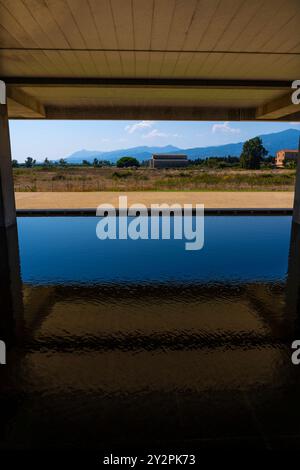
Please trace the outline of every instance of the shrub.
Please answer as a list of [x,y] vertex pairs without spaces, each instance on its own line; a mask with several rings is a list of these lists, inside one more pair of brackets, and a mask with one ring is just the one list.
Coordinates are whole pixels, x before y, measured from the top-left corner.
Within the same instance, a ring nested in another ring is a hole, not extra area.
[[131,157],[121,157],[117,162],[117,167],[121,168],[130,167],[139,167],[140,165],[139,161],[135,158]]
[[132,176],[132,172],[129,171],[125,172],[116,172],[116,171],[112,173],[112,177],[115,178],[127,178],[131,176]]

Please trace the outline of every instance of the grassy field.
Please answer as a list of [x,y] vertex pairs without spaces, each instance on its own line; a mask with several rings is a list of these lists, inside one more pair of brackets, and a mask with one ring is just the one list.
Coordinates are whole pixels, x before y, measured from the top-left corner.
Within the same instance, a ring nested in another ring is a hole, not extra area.
[[294,190],[295,170],[280,169],[256,170],[227,169],[217,170],[198,169],[194,168],[180,169],[152,170],[148,168],[132,169],[82,167],[78,167],[54,168],[47,169],[42,167],[28,168],[14,168],[14,174],[15,190],[23,192],[58,192],[62,191],[73,192],[104,191],[236,191],[290,191]]

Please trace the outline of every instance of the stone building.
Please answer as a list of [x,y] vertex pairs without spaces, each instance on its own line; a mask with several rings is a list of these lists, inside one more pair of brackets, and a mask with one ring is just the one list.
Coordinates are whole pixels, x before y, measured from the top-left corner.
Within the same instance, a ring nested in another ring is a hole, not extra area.
[[284,167],[286,161],[297,161],[298,155],[298,150],[294,150],[285,149],[278,151],[276,154],[276,166],[279,167]]
[[186,167],[188,164],[188,159],[186,155],[180,154],[153,154],[151,159],[150,162],[150,167],[153,168],[175,168]]

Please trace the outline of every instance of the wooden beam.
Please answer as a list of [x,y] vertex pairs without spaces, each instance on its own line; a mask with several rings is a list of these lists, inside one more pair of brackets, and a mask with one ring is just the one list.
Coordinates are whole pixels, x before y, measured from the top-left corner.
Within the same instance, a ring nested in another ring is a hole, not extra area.
[[134,106],[112,106],[108,107],[102,106],[86,106],[66,107],[46,106],[45,110],[47,119],[74,119],[91,120],[95,119],[122,120],[135,120],[139,119],[150,120],[193,120],[206,121],[208,120],[217,121],[221,120],[228,121],[255,120],[255,108],[222,108],[200,107],[183,107],[177,106],[171,107],[163,106],[165,107],[149,106],[140,107]]
[[11,87],[7,87],[7,99],[9,112],[9,116],[20,118],[45,118],[45,110],[43,105],[37,100],[33,97],[29,95],[22,90],[18,88]]
[[293,104],[291,98],[293,90],[291,88],[291,92],[258,107],[256,111],[256,119],[270,119],[274,120],[289,116],[296,113],[300,111],[300,105]]
[[279,119],[278,120],[282,122],[287,122],[285,121],[292,122],[300,122],[300,111],[297,112],[289,115],[284,116]]
[[233,79],[229,80],[225,79],[173,79],[167,78],[163,79],[147,78],[96,78],[90,77],[80,78],[64,77],[66,78],[52,77],[5,77],[4,79],[7,85],[17,87],[32,87],[36,86],[40,87],[44,86],[72,87],[80,87],[84,86],[93,87],[136,87],[183,88],[205,88],[234,89],[238,88],[261,89],[291,89],[292,81],[284,80],[239,80]]

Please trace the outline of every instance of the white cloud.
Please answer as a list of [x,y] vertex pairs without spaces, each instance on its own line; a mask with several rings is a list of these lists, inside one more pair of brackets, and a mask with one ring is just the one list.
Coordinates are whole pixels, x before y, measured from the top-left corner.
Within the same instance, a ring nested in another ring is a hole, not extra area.
[[151,129],[153,130],[147,133],[149,134],[143,134],[143,139],[154,139],[156,137],[168,137],[169,134],[165,134],[164,132],[159,132],[159,130],[157,129]]
[[125,128],[126,131],[130,134],[134,133],[137,130],[148,128],[150,128],[154,125],[155,121],[146,121],[144,120],[137,123],[131,125],[127,125]]
[[222,124],[214,124],[212,127],[212,133],[223,132],[221,133],[232,134],[238,134],[240,133],[240,129],[236,128],[231,128],[230,125],[229,121],[227,121]]
[[296,126],[300,126],[300,122],[289,122],[290,125]]
[[157,129],[152,129],[151,131],[146,134],[144,134],[141,136],[145,139],[160,138],[171,138],[169,137],[178,138],[182,136],[178,134],[170,134],[162,132],[161,132]]
[[157,130],[158,129],[153,129],[148,133],[143,135],[142,137],[146,139],[156,138],[158,137],[162,137],[164,138],[169,136],[169,134],[164,133]]

